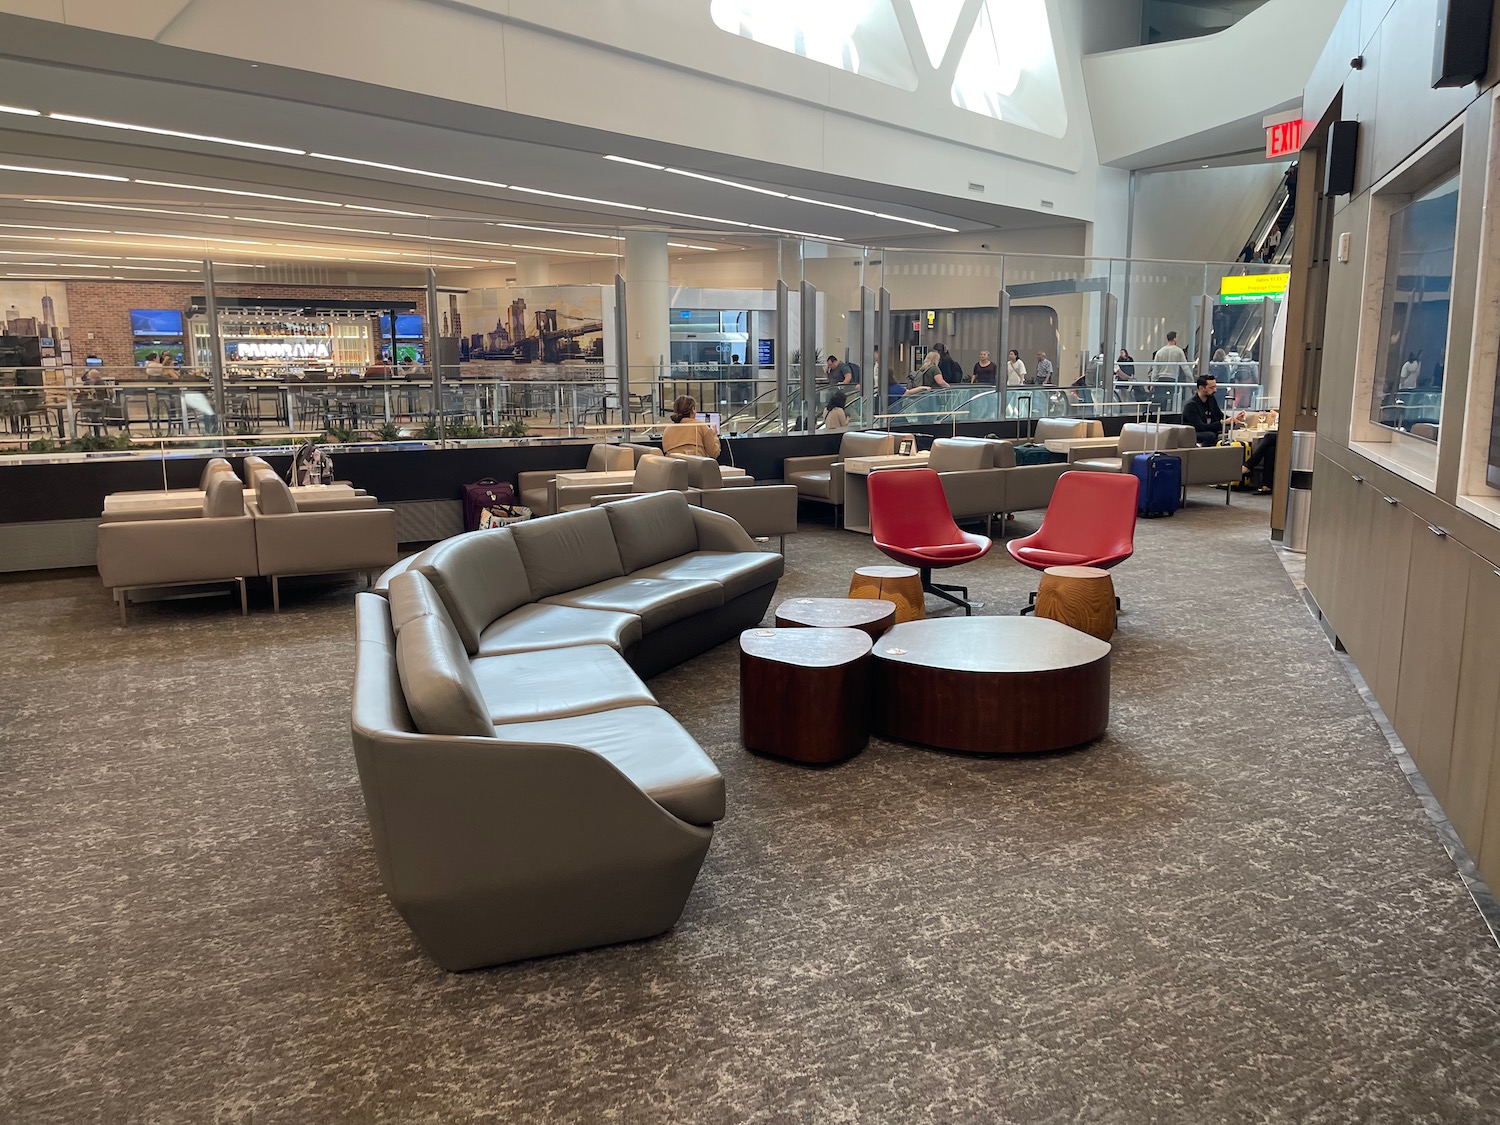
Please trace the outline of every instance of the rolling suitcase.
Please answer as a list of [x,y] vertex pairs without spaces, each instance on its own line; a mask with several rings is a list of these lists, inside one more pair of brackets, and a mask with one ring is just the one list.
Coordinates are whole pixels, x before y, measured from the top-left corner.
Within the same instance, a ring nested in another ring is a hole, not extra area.
[[497,481],[493,478],[485,478],[477,482],[462,486],[465,531],[480,530],[482,514],[491,506],[508,507],[515,505],[515,490],[510,483]]
[[1148,518],[1173,515],[1180,506],[1182,486],[1182,459],[1167,452],[1136,453],[1131,460],[1131,470],[1140,483],[1138,513]]

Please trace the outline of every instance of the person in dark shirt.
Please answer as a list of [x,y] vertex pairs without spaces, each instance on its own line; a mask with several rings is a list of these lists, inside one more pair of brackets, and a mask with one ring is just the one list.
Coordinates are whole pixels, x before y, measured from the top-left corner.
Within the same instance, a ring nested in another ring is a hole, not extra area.
[[847,381],[850,373],[848,367],[834,355],[830,354],[826,358],[826,374],[829,385],[834,386]]
[[1192,426],[1197,433],[1197,441],[1200,446],[1210,446],[1218,443],[1222,430],[1224,418],[1223,412],[1215,396],[1216,382],[1212,376],[1199,376],[1196,382],[1196,393],[1184,404],[1182,412],[1183,423]]
[[939,363],[939,368],[943,378],[949,386],[957,386],[963,379],[963,373],[960,364],[954,359],[945,345],[940,343],[935,346],[940,356]]
[[973,382],[992,386],[997,384],[998,367],[992,360],[988,350],[980,350],[979,359],[972,371]]

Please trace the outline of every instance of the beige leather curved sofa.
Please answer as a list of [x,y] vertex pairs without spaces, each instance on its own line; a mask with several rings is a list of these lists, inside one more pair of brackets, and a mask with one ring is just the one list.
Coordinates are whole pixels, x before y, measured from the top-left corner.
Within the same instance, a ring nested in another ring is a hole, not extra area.
[[784,568],[781,556],[763,551],[727,516],[691,507],[680,493],[667,491],[453,538],[415,556],[388,578],[388,598],[359,594],[351,735],[382,880],[391,901],[435,961],[454,971],[652,936],[675,925],[724,809],[723,778],[688,733],[659,706],[641,679],[734,637],[763,618]]

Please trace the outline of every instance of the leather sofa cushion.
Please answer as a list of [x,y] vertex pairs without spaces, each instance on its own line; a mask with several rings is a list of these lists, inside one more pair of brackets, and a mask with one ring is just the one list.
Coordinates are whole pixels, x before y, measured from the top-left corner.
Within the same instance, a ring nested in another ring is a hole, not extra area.
[[990,455],[989,466],[999,468],[1016,468],[1015,451],[1014,444],[1008,441],[987,439],[986,443]]
[[624,574],[608,513],[602,509],[586,509],[519,523],[510,529],[523,564],[533,599],[539,600],[553,594],[591,585]]
[[831,470],[824,470],[795,471],[785,475],[786,483],[794,484],[802,495],[832,498]]
[[408,556],[383,572],[378,578],[372,588],[371,592],[384,597],[388,597],[390,584],[395,577],[413,568],[421,556],[419,552]]
[[533,600],[528,575],[510,528],[499,528],[458,535],[426,551],[418,567],[431,581],[443,601],[465,647],[470,654],[478,653],[480,635],[487,626],[512,610]]
[[596,443],[591,448],[585,471],[592,472],[627,471],[634,468],[635,452],[627,446],[619,446],[601,443]]
[[244,492],[242,483],[233,474],[220,471],[215,473],[209,480],[205,490],[202,513],[206,518],[231,518],[245,515]]
[[632,573],[631,578],[682,580],[706,580],[719,583],[723,589],[726,602],[779,579],[784,573],[784,560],[781,555],[772,553],[727,553],[695,551]]
[[261,514],[268,515],[291,514],[297,512],[297,505],[289,486],[272,472],[262,471],[257,474],[255,481],[256,504]]
[[519,502],[536,513],[545,512],[550,502],[548,487],[544,485],[534,488],[521,489]]
[[895,435],[874,431],[851,431],[844,434],[840,441],[839,460],[855,457],[877,456],[895,453]]
[[724,780],[712,761],[685,730],[664,711],[656,707],[631,707],[592,715],[496,726],[494,736],[503,741],[534,743],[557,743],[582,747],[608,760],[638,787],[671,814],[691,824],[708,825],[723,818],[725,810]]
[[495,733],[488,710],[458,635],[448,622],[433,615],[425,615],[407,622],[397,635],[396,658],[403,694],[417,730],[423,734],[491,737]]
[[586,644],[603,644],[621,652],[639,643],[642,635],[641,619],[633,614],[534,603],[520,607],[488,626],[480,635],[477,655],[481,657],[511,653],[530,652]]
[[606,610],[634,614],[641,618],[643,633],[649,633],[687,617],[721,607],[725,599],[725,590],[718,582],[705,580],[670,580],[620,577],[542,599],[547,603],[586,609]]
[[956,439],[938,439],[932,445],[927,466],[934,471],[941,472],[973,470],[987,467],[993,457],[984,440]]
[[543,651],[478,658],[470,664],[491,720],[497,726],[514,722],[526,722],[590,714],[624,707],[655,706],[657,701],[619,653],[606,645],[586,645]]
[[1067,468],[1083,471],[1098,471],[1119,473],[1125,471],[1125,459],[1121,457],[1097,457],[1081,459],[1070,464]]
[[393,577],[388,589],[391,623],[397,635],[408,622],[424,616],[437,616],[452,625],[451,618],[440,596],[425,574],[414,570],[409,570]]
[[1039,442],[1056,439],[1080,438],[1093,436],[1090,421],[1081,419],[1043,418],[1036,421],[1034,429],[1033,440]]
[[624,574],[697,550],[697,534],[686,495],[678,492],[660,492],[611,503],[605,508]]

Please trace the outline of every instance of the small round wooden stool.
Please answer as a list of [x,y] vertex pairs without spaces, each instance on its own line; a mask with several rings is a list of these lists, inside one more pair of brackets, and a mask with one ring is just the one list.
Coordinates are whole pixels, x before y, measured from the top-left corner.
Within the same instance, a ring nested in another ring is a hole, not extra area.
[[1036,597],[1035,610],[1037,616],[1054,620],[1106,641],[1113,635],[1117,622],[1114,588],[1108,571],[1099,568],[1079,566],[1048,567],[1043,573]]
[[882,599],[895,603],[896,623],[925,619],[925,599],[919,571],[911,567],[895,565],[877,565],[857,568],[851,580],[848,597],[858,599]]
[[896,604],[888,600],[856,598],[794,598],[780,603],[775,612],[774,622],[777,627],[844,628],[860,629],[876,640],[896,624]]

